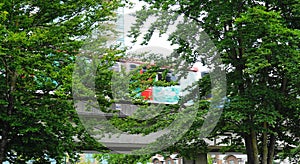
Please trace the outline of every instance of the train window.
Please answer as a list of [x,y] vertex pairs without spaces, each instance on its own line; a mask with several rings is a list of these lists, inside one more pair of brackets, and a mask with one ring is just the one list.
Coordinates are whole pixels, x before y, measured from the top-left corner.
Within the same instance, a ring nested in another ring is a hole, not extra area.
[[210,73],[207,72],[201,72],[201,78]]
[[158,81],[164,80],[162,78],[162,74],[160,73],[158,73],[157,78]]
[[115,63],[112,67],[112,70],[116,72],[119,72],[120,70],[120,68],[119,63]]
[[160,81],[173,82],[171,81],[175,82],[177,79],[177,77],[170,72],[166,74],[165,79],[163,79],[163,77],[162,72],[158,72],[157,75],[157,80]]
[[142,69],[142,73],[146,72],[147,68],[145,65]]
[[171,82],[172,81],[171,76],[169,73],[166,75],[166,82]]
[[133,64],[130,64],[129,68],[130,66],[129,70],[130,68],[130,71],[135,69],[137,66]]

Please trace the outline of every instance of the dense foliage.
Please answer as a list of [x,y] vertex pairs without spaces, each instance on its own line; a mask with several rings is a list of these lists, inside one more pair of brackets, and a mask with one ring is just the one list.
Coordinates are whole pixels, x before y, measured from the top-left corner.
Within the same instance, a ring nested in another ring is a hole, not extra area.
[[[86,132],[80,123],[73,105],[71,93],[73,64],[85,37],[91,35],[93,30],[99,28],[102,22],[112,19],[115,14],[113,12],[121,3],[117,1],[94,0],[48,1],[15,0],[17,1],[2,1],[0,4],[0,64],[0,142],[0,163],[7,161],[14,163],[24,163],[29,160],[34,160],[39,163],[44,163],[51,158],[60,163],[67,153],[71,159],[75,159],[76,153],[83,149],[89,149],[95,143]],[[101,148],[101,146],[95,144],[93,148]]]
[[[148,18],[147,15],[164,13],[164,21],[168,12],[170,20],[177,15],[184,15],[186,22],[196,22],[209,35],[221,54],[223,63],[226,65],[228,93],[227,97],[229,100],[224,109],[223,115],[215,134],[223,134],[227,132],[237,135],[236,139],[232,141],[237,145],[241,145],[241,137],[245,143],[249,163],[272,163],[275,156],[282,147],[285,152],[294,152],[299,143],[299,134],[298,130],[299,124],[299,78],[298,74],[300,57],[299,52],[299,1],[271,1],[234,1],[230,2],[210,1],[147,1],[150,5],[147,12],[141,12],[138,18],[140,18],[138,22],[142,22]],[[180,48],[176,51],[189,56],[197,56],[200,50],[193,47],[193,39],[182,41],[175,38],[179,36],[171,35],[170,39],[175,44],[179,44]],[[157,21],[149,30],[145,38],[147,39],[151,38],[151,34],[156,29],[164,33],[161,21]],[[136,26],[132,36],[139,36],[136,32],[140,28]],[[185,33],[185,38],[192,38],[192,33]],[[295,154],[290,157],[295,157]]]
[[[182,23],[177,26],[177,30],[169,36],[169,40],[174,44],[179,46],[174,53],[180,60],[192,63],[200,57],[202,53],[208,52],[203,35],[197,35],[190,27],[194,26],[203,29],[216,46],[224,63],[227,77],[227,99],[222,116],[218,125],[211,137],[227,134],[233,134],[223,141],[229,145],[228,149],[245,152],[248,156],[248,163],[255,164],[261,163],[270,164],[280,155],[284,157],[290,157],[291,161],[297,162],[299,154],[299,144],[300,140],[299,127],[300,102],[299,97],[300,93],[299,88],[300,53],[299,51],[300,39],[299,23],[300,19],[299,10],[300,2],[296,0],[275,1],[271,0],[261,1],[219,1],[215,0],[209,1],[202,0],[190,1],[183,0],[175,1],[152,1],[144,0],[150,5],[137,12],[137,20],[132,29],[131,36],[137,39],[141,34],[141,28],[150,16],[154,16],[158,19],[153,23],[144,36],[145,44],[149,41],[155,31],[162,33],[168,32],[168,25],[172,25],[178,17],[183,15]],[[208,106],[200,105],[199,115],[189,130],[182,139],[169,148],[169,152],[178,152],[184,156],[196,156],[199,152],[208,150],[197,150],[202,147],[205,149],[205,144],[199,134],[199,126],[203,125],[201,120]],[[160,116],[166,118],[164,123],[159,121],[155,124],[164,126],[170,116],[167,109]],[[203,80],[199,86],[207,86],[210,80]],[[200,88],[200,92],[204,95],[208,92],[206,89]],[[127,123],[127,128],[133,125]]]

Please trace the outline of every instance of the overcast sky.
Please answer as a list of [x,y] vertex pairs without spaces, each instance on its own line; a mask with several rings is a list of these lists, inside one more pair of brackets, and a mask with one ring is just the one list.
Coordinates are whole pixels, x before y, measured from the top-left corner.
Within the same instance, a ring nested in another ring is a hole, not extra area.
[[[168,55],[178,46],[171,46],[171,43],[166,39],[168,38],[167,34],[165,34],[160,37],[158,33],[154,33],[152,39],[150,40],[148,45],[142,46],[139,44],[143,41],[142,37],[139,38],[137,43],[133,44],[131,42],[132,38],[127,37],[129,31],[132,24],[136,22],[134,17],[129,14],[131,14],[138,10],[140,10],[145,3],[138,0],[131,0],[134,4],[133,8],[124,8],[124,30],[125,36],[124,40],[125,46],[130,47],[128,53],[138,52],[142,52],[159,53],[164,55]],[[198,67],[200,74],[200,71],[207,71],[207,68],[202,66],[202,64],[196,62],[195,66]],[[145,26],[147,27],[142,28],[142,33],[146,31],[149,24]]]

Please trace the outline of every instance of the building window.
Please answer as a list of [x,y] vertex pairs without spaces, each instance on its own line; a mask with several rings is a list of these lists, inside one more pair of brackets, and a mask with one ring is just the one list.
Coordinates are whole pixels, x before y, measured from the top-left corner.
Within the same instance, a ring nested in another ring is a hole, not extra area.
[[238,163],[238,159],[234,156],[232,155],[230,155],[225,158],[227,164],[237,164]]
[[153,164],[161,164],[161,163],[158,159],[154,159],[153,162]]

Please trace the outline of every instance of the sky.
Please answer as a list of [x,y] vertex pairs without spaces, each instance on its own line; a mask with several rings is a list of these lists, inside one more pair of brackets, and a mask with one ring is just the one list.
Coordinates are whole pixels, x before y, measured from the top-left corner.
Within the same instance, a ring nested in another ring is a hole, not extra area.
[[[167,54],[171,53],[174,46],[171,46],[171,43],[166,39],[168,38],[166,34],[165,34],[160,37],[159,37],[158,33],[154,33],[153,38],[150,40],[148,45],[147,46],[143,46],[139,45],[142,41],[142,37],[140,37],[137,43],[133,44],[131,43],[132,39],[132,38],[127,37],[128,31],[129,31],[132,24],[135,23],[135,18],[129,14],[135,13],[134,12],[141,9],[143,5],[147,4],[136,0],[131,0],[134,4],[133,8],[124,8],[124,22],[125,42],[125,46],[131,47],[129,50],[129,52],[140,50],[150,51],[156,53],[161,52],[159,53]],[[142,29],[141,33],[146,32],[148,25],[145,26],[147,27],[142,28]]]
[[[177,46],[175,45],[171,45],[171,42],[168,41],[168,35],[166,34],[161,35],[163,36],[159,36],[158,32],[154,32],[154,33],[151,39],[148,44],[143,46],[139,44],[143,41],[142,37],[139,38],[137,43],[131,43],[132,39],[127,36],[129,32],[130,28],[133,23],[135,23],[135,19],[134,17],[129,14],[131,14],[138,10],[142,9],[142,6],[147,4],[138,0],[129,0],[134,4],[132,8],[124,8],[124,36],[124,44],[126,47],[130,47],[127,52],[129,53],[146,52],[154,53],[158,54],[159,53],[164,55],[168,55],[172,53],[173,49],[177,48]],[[200,63],[195,63],[194,67],[198,67],[199,71],[199,75],[197,76],[200,76],[200,71],[207,71],[209,70]],[[142,28],[142,33],[145,33],[148,28],[147,27],[147,23],[146,22],[146,27]]]

